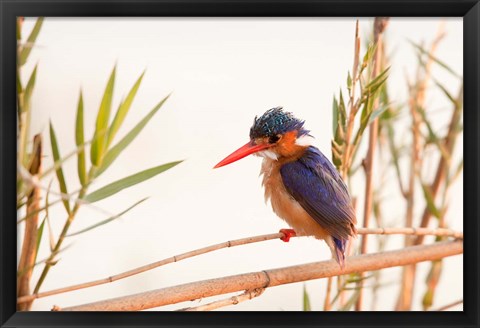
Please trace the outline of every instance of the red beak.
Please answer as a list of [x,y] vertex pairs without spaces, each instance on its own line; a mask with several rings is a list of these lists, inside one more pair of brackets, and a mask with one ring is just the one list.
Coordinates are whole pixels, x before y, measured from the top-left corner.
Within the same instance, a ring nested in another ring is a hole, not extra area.
[[248,143],[238,149],[214,166],[214,168],[218,168],[227,165],[243,158],[249,155],[270,147],[272,145],[266,144],[257,145],[250,142],[248,142]]

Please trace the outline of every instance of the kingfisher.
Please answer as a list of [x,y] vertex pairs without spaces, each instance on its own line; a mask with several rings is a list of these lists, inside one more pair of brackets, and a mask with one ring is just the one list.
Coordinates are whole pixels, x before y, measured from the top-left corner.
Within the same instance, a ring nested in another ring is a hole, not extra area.
[[250,141],[219,162],[214,168],[218,168],[230,164],[251,154],[263,157],[260,175],[263,176],[262,183],[265,190],[265,201],[270,200],[273,211],[293,229],[280,229],[285,236],[281,239],[287,243],[292,236],[312,236],[318,239],[323,239],[330,248],[332,256],[343,270],[345,263],[345,256],[348,240],[356,235],[356,216],[348,190],[338,171],[323,153],[319,149],[312,145],[313,138],[304,127],[305,121],[298,119],[290,112],[284,111],[282,107],[276,107],[268,110],[259,118],[255,117],[253,124],[250,130]]

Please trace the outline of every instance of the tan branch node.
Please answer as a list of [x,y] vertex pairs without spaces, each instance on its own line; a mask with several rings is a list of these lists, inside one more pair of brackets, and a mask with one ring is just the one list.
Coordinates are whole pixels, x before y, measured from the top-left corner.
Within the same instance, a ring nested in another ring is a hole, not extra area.
[[217,309],[221,307],[232,305],[236,305],[244,301],[250,300],[261,295],[265,290],[265,288],[256,288],[252,290],[248,290],[241,294],[233,296],[229,298],[216,301],[203,305],[195,307],[191,307],[177,310],[178,311],[209,311]]

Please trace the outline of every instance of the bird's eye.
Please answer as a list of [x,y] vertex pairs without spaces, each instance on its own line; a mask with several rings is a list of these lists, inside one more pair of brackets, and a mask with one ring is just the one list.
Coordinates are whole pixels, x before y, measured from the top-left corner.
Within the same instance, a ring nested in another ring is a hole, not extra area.
[[269,143],[272,144],[276,143],[277,142],[281,139],[281,135],[274,135],[270,137],[269,138]]

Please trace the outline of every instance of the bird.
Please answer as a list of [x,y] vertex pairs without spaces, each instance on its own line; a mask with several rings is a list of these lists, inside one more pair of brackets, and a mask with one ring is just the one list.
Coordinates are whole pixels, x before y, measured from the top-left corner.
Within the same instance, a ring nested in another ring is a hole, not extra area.
[[219,162],[213,168],[218,168],[232,163],[252,154],[263,157],[260,174],[265,194],[265,201],[270,200],[273,211],[293,229],[280,229],[283,234],[282,240],[286,242],[293,236],[312,236],[317,239],[324,240],[330,249],[334,260],[344,269],[347,244],[351,238],[356,236],[356,215],[348,189],[338,171],[330,161],[317,147],[313,146],[313,136],[304,127],[305,121],[297,118],[290,112],[284,111],[282,106],[278,106],[268,110],[262,115],[255,118],[249,134],[250,139],[247,143]]

